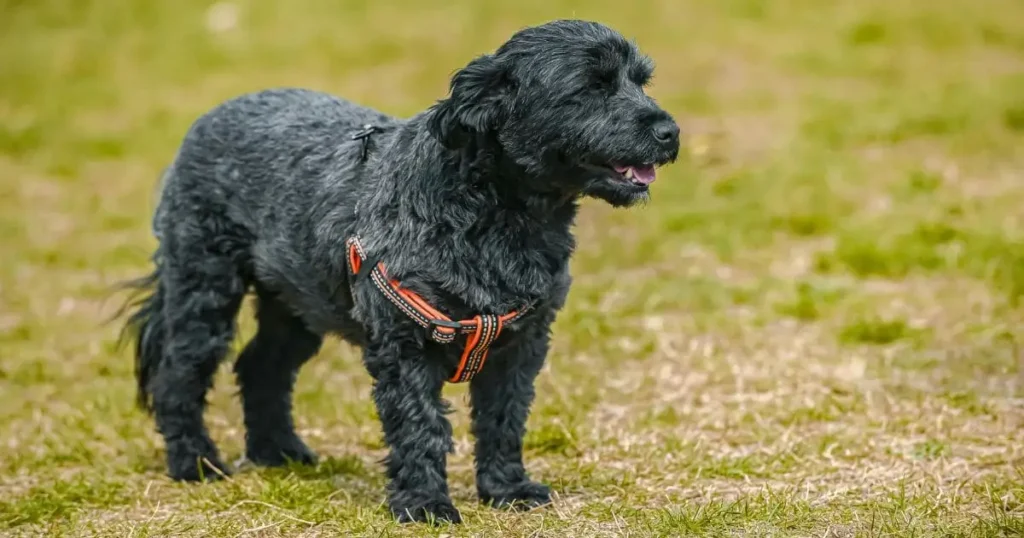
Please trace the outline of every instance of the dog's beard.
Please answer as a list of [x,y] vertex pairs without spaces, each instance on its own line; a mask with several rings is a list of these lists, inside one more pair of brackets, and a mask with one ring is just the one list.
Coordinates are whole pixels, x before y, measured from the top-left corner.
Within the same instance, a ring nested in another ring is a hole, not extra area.
[[650,192],[648,188],[626,183],[614,178],[606,176],[598,176],[589,181],[582,190],[582,195],[602,200],[614,207],[629,207],[648,202],[650,198]]
[[581,157],[564,159],[572,171],[568,176],[573,178],[570,182],[578,185],[577,190],[581,196],[599,199],[614,207],[629,207],[647,202],[650,198],[650,187],[657,175],[657,168],[666,163],[674,160],[675,155],[661,155],[654,152],[638,155],[638,157],[617,159],[601,156],[585,155]]

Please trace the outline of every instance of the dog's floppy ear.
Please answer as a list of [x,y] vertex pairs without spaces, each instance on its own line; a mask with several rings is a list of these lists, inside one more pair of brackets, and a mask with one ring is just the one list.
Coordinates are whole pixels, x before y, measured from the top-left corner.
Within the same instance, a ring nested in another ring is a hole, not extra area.
[[453,75],[450,84],[450,96],[440,101],[434,106],[428,125],[430,132],[448,148],[457,148],[465,144],[475,133],[483,133],[496,128],[505,120],[508,112],[508,102],[511,86],[507,71],[499,60],[492,55],[484,55],[477,57]]

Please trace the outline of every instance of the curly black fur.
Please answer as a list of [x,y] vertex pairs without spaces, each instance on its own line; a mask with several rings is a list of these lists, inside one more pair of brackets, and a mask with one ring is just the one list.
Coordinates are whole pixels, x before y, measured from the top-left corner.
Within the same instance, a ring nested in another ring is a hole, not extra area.
[[[365,280],[349,281],[344,240],[357,233],[370,256],[385,261],[390,274],[454,319],[505,313],[531,301],[536,305],[528,315],[506,328],[492,347],[486,367],[471,383],[472,430],[476,438],[477,487],[481,500],[500,506],[537,506],[549,502],[549,488],[530,480],[522,462],[522,438],[537,375],[547,356],[551,325],[570,288],[568,262],[575,245],[570,229],[582,195],[601,199],[620,207],[647,200],[648,186],[615,171],[617,167],[659,165],[674,161],[680,148],[675,120],[642,91],[652,74],[652,62],[621,35],[599,23],[563,20],[521,30],[492,54],[477,57],[453,76],[449,96],[412,118],[398,119],[323,93],[299,89],[268,90],[240,96],[216,107],[193,123],[165,176],[153,226],[158,241],[154,273],[133,283],[150,294],[135,306],[126,328],[134,334],[139,403],[151,410],[166,443],[169,474],[176,479],[195,480],[229,473],[203,423],[205,396],[234,336],[235,320],[244,296],[252,290],[257,298],[258,331],[234,363],[244,409],[247,458],[263,465],[316,461],[316,456],[294,432],[290,396],[299,367],[318,352],[324,335],[335,334],[362,348],[389,454],[386,459],[389,506],[399,520],[460,520],[447,492],[446,458],[453,446],[442,387],[457,365],[464,341],[440,346]],[[377,127],[366,148],[351,136],[367,123]]]

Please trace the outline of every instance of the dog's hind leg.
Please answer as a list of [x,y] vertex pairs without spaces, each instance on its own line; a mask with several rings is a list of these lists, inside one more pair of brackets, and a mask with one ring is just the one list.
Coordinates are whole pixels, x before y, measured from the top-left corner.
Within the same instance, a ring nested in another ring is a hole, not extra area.
[[246,456],[253,463],[266,466],[279,466],[291,461],[308,464],[316,464],[317,457],[299,438],[295,432],[291,414],[292,390],[300,367],[318,352],[322,343],[322,336],[311,332],[302,321],[291,313],[286,306],[271,293],[257,286],[257,333],[244,349],[235,364],[234,369],[241,392],[246,430]]
[[206,395],[212,384],[217,367],[228,352],[235,331],[235,320],[247,287],[238,265],[243,246],[229,226],[196,217],[179,219],[172,229],[165,231],[161,247],[162,261],[158,286],[163,309],[160,316],[165,340],[160,361],[151,376],[148,385],[157,426],[165,440],[169,475],[178,480],[198,480],[230,473],[229,469],[221,460],[203,422]]

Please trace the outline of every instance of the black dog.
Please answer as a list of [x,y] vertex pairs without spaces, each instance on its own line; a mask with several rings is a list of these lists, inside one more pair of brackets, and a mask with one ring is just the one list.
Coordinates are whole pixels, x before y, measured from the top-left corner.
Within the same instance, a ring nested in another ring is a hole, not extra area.
[[398,520],[461,520],[448,495],[445,460],[453,445],[442,388],[447,381],[470,381],[478,492],[482,501],[501,506],[537,506],[549,502],[549,488],[529,479],[522,460],[522,438],[537,375],[548,352],[550,326],[569,289],[568,261],[576,243],[570,231],[581,196],[597,197],[617,207],[645,201],[657,166],[677,159],[680,128],[644,91],[654,69],[650,60],[618,33],[600,24],[582,21],[557,21],[519,31],[493,54],[480,56],[452,76],[450,96],[412,118],[400,120],[322,93],[297,89],[270,90],[241,96],[218,106],[193,123],[163,180],[162,197],[152,223],[159,245],[154,255],[155,272],[129,285],[148,291],[125,326],[135,337],[139,404],[151,411],[165,440],[170,476],[191,481],[229,473],[203,423],[205,396],[234,336],[235,319],[244,296],[252,289],[257,299],[258,331],[234,363],[245,413],[247,459],[262,465],[316,461],[316,455],[296,436],[291,415],[291,392],[299,367],[317,353],[325,334],[335,334],[362,348],[387,446],[388,502]]

